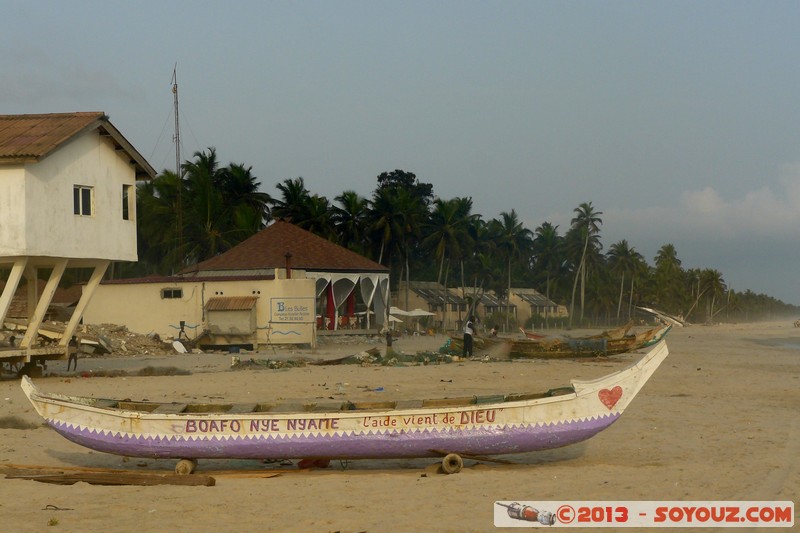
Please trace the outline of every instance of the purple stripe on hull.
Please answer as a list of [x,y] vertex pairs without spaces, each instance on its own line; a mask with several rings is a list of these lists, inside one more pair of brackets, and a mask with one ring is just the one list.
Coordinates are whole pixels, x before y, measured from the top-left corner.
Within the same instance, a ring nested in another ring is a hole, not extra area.
[[403,458],[436,456],[431,450],[444,450],[463,454],[486,455],[518,453],[556,448],[585,440],[606,428],[619,418],[620,413],[611,413],[605,417],[539,426],[517,426],[438,430],[324,435],[282,437],[264,436],[233,437],[226,439],[203,437],[196,438],[178,437],[161,438],[128,436],[100,432],[51,423],[52,427],[65,438],[91,449],[123,456],[163,458],[249,458],[253,459],[340,458]]

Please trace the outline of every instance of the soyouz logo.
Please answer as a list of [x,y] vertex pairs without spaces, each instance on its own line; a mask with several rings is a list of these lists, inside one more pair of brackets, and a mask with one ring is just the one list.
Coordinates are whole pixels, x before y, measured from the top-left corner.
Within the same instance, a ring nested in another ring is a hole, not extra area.
[[790,501],[697,501],[693,502],[667,501],[496,501],[494,507],[494,526],[499,527],[627,527],[635,528],[650,527],[726,527],[775,527],[790,528],[794,526],[794,503]]
[[555,516],[552,512],[540,510],[527,505],[523,505],[517,502],[514,502],[510,504],[505,504],[501,502],[496,502],[496,504],[506,508],[509,517],[517,520],[521,520],[531,522],[537,522],[543,525],[553,525],[555,522]]

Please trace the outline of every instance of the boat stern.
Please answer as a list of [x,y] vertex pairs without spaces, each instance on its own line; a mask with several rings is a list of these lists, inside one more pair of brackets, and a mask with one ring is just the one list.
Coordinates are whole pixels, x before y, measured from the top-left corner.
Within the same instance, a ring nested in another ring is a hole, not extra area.
[[39,398],[40,398],[39,390],[28,376],[22,376],[21,382],[20,384],[23,392],[40,416],[44,417],[44,412],[42,403]]

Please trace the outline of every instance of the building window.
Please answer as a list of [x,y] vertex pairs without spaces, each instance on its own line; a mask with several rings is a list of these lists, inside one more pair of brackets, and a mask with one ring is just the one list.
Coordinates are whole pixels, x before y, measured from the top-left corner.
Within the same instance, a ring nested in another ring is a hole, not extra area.
[[161,290],[161,295],[162,299],[178,299],[182,298],[182,288],[168,288]]
[[73,189],[74,213],[75,215],[84,216],[92,216],[93,212],[93,188],[85,186],[75,185]]
[[131,185],[122,185],[122,216],[123,220],[131,220],[130,213],[131,189]]

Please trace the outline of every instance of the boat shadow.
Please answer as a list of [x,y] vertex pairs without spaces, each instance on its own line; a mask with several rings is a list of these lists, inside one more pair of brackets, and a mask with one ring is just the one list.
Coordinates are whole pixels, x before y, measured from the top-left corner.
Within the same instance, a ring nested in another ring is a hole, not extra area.
[[[197,472],[212,475],[216,473],[227,473],[256,474],[260,472],[295,472],[312,470],[316,472],[359,472],[406,473],[410,471],[423,471],[442,461],[436,457],[419,458],[375,459],[331,459],[327,467],[298,468],[299,460],[209,459],[199,459]],[[51,450],[46,453],[66,469],[97,470],[122,470],[135,472],[170,473],[174,471],[178,459],[161,459],[124,457],[98,452]],[[480,457],[464,457],[464,468],[504,468],[535,467],[552,463],[566,462],[582,458],[588,445],[585,441],[560,448],[527,453]]]

